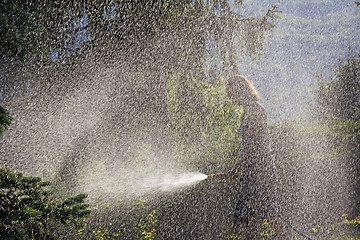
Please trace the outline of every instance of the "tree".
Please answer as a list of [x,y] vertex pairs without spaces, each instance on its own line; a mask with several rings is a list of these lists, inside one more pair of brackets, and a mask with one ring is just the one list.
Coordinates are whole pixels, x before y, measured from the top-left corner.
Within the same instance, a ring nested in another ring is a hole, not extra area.
[[7,130],[11,123],[12,119],[12,118],[8,111],[2,107],[0,105],[0,135],[3,135],[6,130]]
[[[84,218],[89,216],[91,211],[87,209],[89,205],[84,204],[84,199],[88,196],[85,194],[80,194],[74,197],[68,198],[61,202],[57,202],[53,200],[51,191],[47,189],[51,184],[48,182],[42,182],[40,177],[26,177],[19,173],[16,174],[5,168],[0,168],[0,237],[3,239],[57,239],[59,236],[59,229],[61,225],[72,225],[76,227],[82,227],[84,224]],[[5,108],[0,107],[0,134],[3,134],[11,124],[12,118]],[[53,231],[57,227],[57,231]]]
[[[264,51],[263,47],[264,33],[272,29],[278,13],[276,6],[264,11],[261,17],[245,16],[239,13],[243,1],[204,1],[183,0],[169,1],[162,0],[142,1],[119,0],[115,1],[19,1],[17,2],[6,1],[5,7],[7,11],[4,16],[16,31],[26,31],[34,28],[34,39],[31,43],[37,51],[30,62],[21,63],[18,49],[6,51],[5,57],[13,61],[0,60],[3,73],[1,84],[3,101],[18,106],[11,108],[18,111],[16,115],[25,115],[37,122],[28,127],[36,128],[39,124],[41,130],[50,125],[48,121],[57,109],[62,109],[68,97],[80,89],[88,100],[93,98],[100,86],[105,86],[104,96],[109,100],[102,106],[88,102],[77,103],[79,109],[87,104],[85,112],[95,114],[101,113],[101,128],[119,129],[119,132],[131,131],[132,135],[140,129],[166,129],[169,125],[167,98],[167,88],[168,78],[179,73],[183,76],[183,82],[189,82],[178,86],[187,86],[194,79],[202,84],[216,85],[216,78],[221,75],[225,77],[237,71],[236,58],[246,53],[258,58]],[[51,159],[68,171],[77,172],[73,166],[81,165],[79,156],[86,159],[82,153],[89,144],[89,136],[102,133],[104,129],[86,129],[83,133],[79,127],[75,127],[76,132],[72,131],[74,143],[65,160],[61,161],[58,157]],[[185,108],[193,93],[183,88],[184,96],[178,104]],[[98,74],[102,74],[108,68],[115,73],[103,78],[95,78]],[[19,23],[15,20],[20,19],[23,14],[34,17]],[[79,43],[77,37],[80,33],[86,35],[86,41]],[[27,134],[21,141],[34,142],[33,137]],[[28,164],[38,161],[27,154]],[[40,152],[49,141],[43,145],[37,140]],[[49,55],[50,50],[58,56],[51,59]],[[77,111],[67,116],[75,120]],[[31,102],[32,111],[28,108],[21,107]],[[20,23],[30,27],[21,27]],[[39,27],[31,27],[33,23]],[[16,41],[9,39],[5,41]]]
[[84,226],[84,218],[90,216],[90,211],[87,204],[84,204],[84,199],[88,196],[84,194],[80,194],[74,197],[69,198],[61,202],[54,201],[52,197],[52,192],[46,189],[51,184],[48,182],[42,182],[40,177],[26,177],[19,173],[17,174],[10,171],[9,169],[1,168],[0,173],[0,236],[4,239],[58,239],[61,225],[72,225],[78,228]]
[[319,117],[324,118],[334,117],[341,118],[345,120],[359,120],[360,116],[357,109],[360,105],[360,60],[351,53],[346,62],[340,61],[333,77],[330,81],[326,81],[319,77],[319,83],[318,81],[319,88],[316,92],[316,101],[318,105],[317,109]]
[[334,72],[334,75],[328,82],[319,77],[318,88],[316,91],[316,101],[315,112],[318,119],[324,124],[328,126],[329,131],[333,137],[333,144],[336,148],[335,151],[339,157],[348,163],[349,169],[348,173],[352,183],[354,203],[353,204],[355,217],[358,216],[360,209],[360,177],[360,153],[359,149],[360,143],[360,59],[360,55],[356,56],[349,50],[349,55],[347,60],[343,62],[341,60]]
[[[149,61],[149,56],[157,56],[150,60],[162,67],[164,74],[177,72],[185,68],[192,74],[199,74],[204,66],[204,58],[212,59],[221,58],[223,69],[227,72],[236,71],[236,59],[241,53],[246,52],[254,56],[259,56],[264,52],[263,46],[264,32],[272,29],[278,12],[276,6],[266,12],[263,17],[249,17],[243,16],[237,12],[241,7],[243,1],[235,1],[234,5],[226,1],[173,1],[169,2],[164,0],[138,1],[119,0],[115,1],[45,1],[4,1],[0,4],[3,20],[0,25],[1,34],[0,43],[2,47],[0,51],[3,57],[1,61],[4,69],[9,69],[5,73],[2,89],[9,91],[19,91],[18,86],[27,83],[34,84],[42,79],[35,74],[46,70],[53,72],[51,67],[41,68],[42,66],[53,65],[57,72],[59,67],[53,60],[72,63],[80,56],[87,56],[92,55],[101,56],[108,55],[109,60],[115,52],[128,52],[132,51],[140,65]],[[25,68],[17,66],[16,61],[29,60]],[[25,78],[12,73],[19,72],[19,68],[25,71]],[[9,59],[11,60],[13,67],[8,65]],[[53,76],[45,74],[47,80]],[[56,79],[56,81],[70,81],[63,79]],[[219,68],[210,64],[212,68]],[[3,97],[8,96],[3,92]]]
[[[238,12],[242,6],[242,1],[211,1],[175,0],[131,1],[125,0],[107,1],[20,1],[14,2],[6,1],[6,21],[15,32],[25,32],[17,38],[3,41],[18,42],[9,50],[3,51],[5,57],[1,59],[1,68],[4,72],[1,89],[4,102],[19,104],[15,108],[17,116],[25,115],[32,124],[18,123],[17,129],[30,128],[29,134],[15,141],[25,141],[39,152],[39,157],[48,157],[49,161],[57,164],[55,169],[47,169],[43,171],[59,173],[63,177],[67,171],[71,173],[65,181],[77,183],[78,169],[91,167],[91,146],[99,147],[102,139],[109,140],[113,135],[116,140],[113,144],[123,157],[118,162],[132,161],[130,151],[134,143],[128,140],[127,136],[134,136],[140,131],[150,131],[141,134],[158,138],[152,144],[162,144],[170,137],[149,132],[159,125],[162,130],[179,120],[181,115],[174,116],[175,121],[170,123],[168,113],[167,98],[169,78],[180,73],[183,77],[180,84],[176,83],[179,79],[173,79],[175,85],[180,87],[173,92],[178,98],[177,107],[185,111],[171,112],[176,115],[188,110],[187,117],[200,106],[202,115],[195,122],[184,125],[194,129],[179,129],[192,132],[192,136],[204,132],[207,138],[205,152],[209,153],[214,146],[219,155],[231,148],[226,140],[222,141],[222,132],[231,139],[237,136],[233,129],[240,117],[232,118],[232,129],[226,129],[227,117],[234,113],[228,103],[223,109],[216,101],[224,99],[221,84],[217,84],[215,79],[221,75],[225,77],[237,71],[236,58],[245,53],[257,58],[264,52],[263,43],[265,32],[272,30],[278,12],[276,6],[266,11],[260,17],[244,16]],[[75,109],[62,120],[73,122],[81,111],[85,109],[81,117],[95,114],[101,120],[90,128],[75,126],[73,130],[59,129],[61,134],[68,133],[71,140],[65,148],[56,144],[59,135],[38,137],[35,142],[33,134],[54,133],[55,125],[48,122],[58,115],[67,112],[73,98],[68,96],[79,94],[86,100],[74,103]],[[27,149],[16,150],[27,159],[25,164],[41,167],[37,154],[25,154]],[[29,45],[29,52],[17,49],[26,39],[28,29],[34,29],[29,33],[33,38]],[[92,101],[98,90],[107,101],[98,104]],[[111,77],[100,77],[107,69],[111,69]],[[32,58],[21,59],[21,52],[27,52]],[[186,110],[187,106],[195,97],[199,106],[193,104]],[[106,166],[111,159],[98,157]],[[86,41],[77,41],[80,34],[86,35]],[[194,78],[197,83],[192,89],[185,88],[193,83]],[[100,149],[107,149],[105,140]],[[26,15],[22,22],[15,21]],[[58,149],[61,156],[54,156]],[[11,38],[12,33],[2,35]],[[209,92],[211,97],[203,98]],[[210,125],[205,122],[215,120]],[[216,90],[210,90],[213,84]],[[53,57],[48,56],[51,50]],[[8,161],[16,162],[15,158]],[[102,85],[105,91],[101,92]]]
[[[218,81],[211,84],[206,84],[196,78],[189,81],[184,76],[178,75],[168,79],[168,102],[167,102],[169,118],[170,133],[175,141],[175,152],[177,157],[185,159],[198,167],[203,168],[202,171],[223,171],[235,162],[238,159],[231,159],[234,157],[232,153],[238,151],[241,145],[239,136],[237,131],[241,121],[242,114],[242,110],[241,106],[234,106],[228,98],[223,94],[225,90],[223,78],[219,78]],[[208,169],[201,164],[204,164],[203,159],[207,159],[206,166],[213,165],[218,167],[215,169]]]

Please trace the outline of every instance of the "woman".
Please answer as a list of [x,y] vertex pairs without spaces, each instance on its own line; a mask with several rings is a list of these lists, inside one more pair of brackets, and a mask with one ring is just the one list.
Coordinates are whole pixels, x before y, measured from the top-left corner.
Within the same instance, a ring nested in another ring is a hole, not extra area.
[[[239,129],[239,133],[242,139],[241,145],[241,151],[238,156],[240,159],[236,166],[226,174],[232,177],[242,176],[266,197],[270,202],[275,202],[274,190],[275,178],[275,168],[271,157],[267,124],[267,117],[265,109],[259,102],[259,95],[249,80],[240,75],[235,75],[229,79],[226,85],[226,91],[229,98],[234,105],[238,105],[243,107],[244,113],[241,125]],[[240,198],[235,209],[234,216],[234,225],[241,228],[247,239],[254,239],[258,227],[266,220],[271,223],[272,227],[276,229],[276,233],[279,237],[281,225],[272,215],[271,210],[267,204],[250,186],[243,182],[240,191]]]

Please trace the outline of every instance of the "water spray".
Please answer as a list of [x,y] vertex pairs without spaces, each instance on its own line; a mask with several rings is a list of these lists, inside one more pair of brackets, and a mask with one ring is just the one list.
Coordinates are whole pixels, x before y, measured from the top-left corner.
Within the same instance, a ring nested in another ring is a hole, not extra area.
[[[260,191],[253,185],[247,180],[243,177],[236,177],[238,180],[243,182],[251,189],[260,197],[261,197],[266,204],[276,213],[278,217],[294,231],[298,234],[306,239],[311,240],[313,239],[311,238],[299,230],[295,227],[281,215],[274,205],[265,197],[261,191]],[[224,173],[214,173],[216,174],[211,174],[207,175],[207,178],[221,178],[230,177],[230,176]]]

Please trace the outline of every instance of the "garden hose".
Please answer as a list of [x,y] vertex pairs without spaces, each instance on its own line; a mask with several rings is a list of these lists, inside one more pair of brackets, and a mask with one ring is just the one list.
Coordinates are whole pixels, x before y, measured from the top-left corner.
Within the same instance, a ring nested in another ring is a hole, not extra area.
[[225,174],[223,173],[214,173],[216,174],[211,174],[207,175],[207,178],[221,178],[225,177]]

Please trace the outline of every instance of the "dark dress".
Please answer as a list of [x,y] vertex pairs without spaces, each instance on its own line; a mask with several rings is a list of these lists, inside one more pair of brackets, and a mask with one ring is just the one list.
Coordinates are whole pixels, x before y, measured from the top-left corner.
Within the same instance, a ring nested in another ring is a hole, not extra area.
[[[249,183],[262,193],[264,197],[273,202],[276,200],[274,195],[275,173],[275,166],[270,155],[270,150],[269,137],[267,125],[267,117],[266,112],[262,105],[258,102],[254,102],[244,108],[244,116],[239,131],[242,138],[242,143],[239,163],[235,166],[234,170],[241,174]],[[269,219],[271,211],[265,201],[247,184],[243,181],[239,194],[239,199],[235,208],[234,215],[234,221],[247,223],[251,221],[261,221],[265,219]]]

